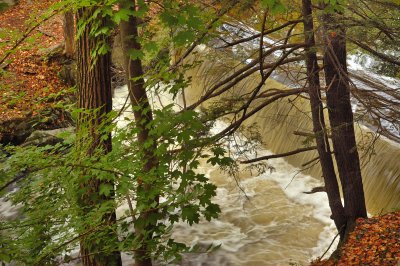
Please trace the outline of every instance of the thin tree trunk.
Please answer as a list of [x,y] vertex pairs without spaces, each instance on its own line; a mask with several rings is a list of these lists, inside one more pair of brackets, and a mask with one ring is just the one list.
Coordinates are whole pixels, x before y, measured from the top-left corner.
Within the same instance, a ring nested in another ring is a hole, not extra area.
[[305,49],[306,53],[307,77],[312,115],[313,124],[313,128],[316,138],[316,142],[326,190],[332,215],[331,218],[334,220],[337,230],[342,233],[341,236],[343,236],[343,228],[346,222],[343,206],[341,200],[338,183],[330,150],[330,146],[326,130],[323,109],[323,105],[321,99],[321,92],[319,76],[319,69],[315,47],[315,42],[313,20],[312,13],[311,0],[302,0],[302,9],[304,21],[304,26],[305,42],[307,45]]
[[356,219],[360,217],[367,217],[366,207],[360,167],[359,157],[356,144],[353,121],[353,116],[350,99],[350,88],[346,60],[346,30],[335,19],[333,14],[324,14],[322,19],[324,30],[325,51],[324,52],[324,69],[327,88],[326,96],[330,123],[332,130],[332,141],[339,174],[342,186],[344,201],[344,207],[347,221],[345,233],[346,235],[354,229]]
[[[99,36],[95,38],[90,35],[91,25],[87,24],[82,34],[77,43],[77,59],[78,77],[77,81],[78,93],[78,107],[88,111],[81,114],[78,120],[78,143],[79,147],[86,149],[83,153],[87,156],[91,156],[97,151],[101,150],[105,153],[111,151],[111,134],[108,133],[107,138],[103,138],[105,133],[99,132],[99,126],[103,121],[104,115],[111,111],[112,107],[110,67],[111,63],[110,53],[97,56],[95,63],[90,55],[99,41],[108,41]],[[83,238],[80,243],[82,260],[83,266],[103,266],[122,265],[119,251],[104,251],[105,247],[111,243],[98,242],[91,239]],[[94,177],[80,186],[85,190],[79,199],[83,213],[91,211],[94,206],[113,199],[113,194],[107,197],[103,195],[99,195],[99,188],[102,181]],[[77,11],[77,19],[87,19],[88,16],[92,15],[95,9],[91,8],[83,8]],[[116,222],[115,212],[113,211],[104,215],[103,220],[104,223],[111,226]],[[118,240],[114,232],[106,227],[104,235],[108,234],[115,244]],[[84,129],[85,135],[79,134]],[[99,111],[94,112],[95,108]],[[105,23],[104,18],[102,23]]]
[[[120,25],[120,29],[122,45],[125,57],[125,69],[127,74],[130,99],[134,110],[135,123],[138,128],[137,140],[143,156],[144,165],[142,169],[143,173],[149,173],[157,166],[157,160],[154,155],[154,152],[157,147],[155,140],[150,147],[145,148],[144,143],[151,141],[149,124],[153,121],[151,108],[144,83],[143,74],[143,68],[141,59],[137,58],[132,60],[128,53],[133,50],[141,51],[141,47],[138,41],[138,30],[137,26],[138,22],[137,17],[131,16],[128,21],[122,21]],[[135,231],[141,241],[139,249],[135,251],[135,266],[148,266],[152,265],[151,256],[151,252],[148,247],[148,243],[151,239],[152,235],[152,231],[154,224],[147,224],[143,226],[135,225]],[[150,196],[149,192],[153,183],[143,179],[138,181],[138,187],[136,192],[137,198],[137,205],[144,204],[148,206],[152,205],[154,202],[158,203],[158,195]],[[122,0],[120,3],[121,8],[134,10],[135,6],[135,1],[127,0]],[[152,211],[139,214],[138,220],[149,220],[149,215],[157,215],[157,211]],[[146,195],[142,199],[140,195]]]
[[64,13],[63,22],[64,37],[65,43],[65,47],[64,52],[67,58],[73,58],[75,54],[75,39],[74,41],[75,34],[74,15],[72,11],[68,11]]

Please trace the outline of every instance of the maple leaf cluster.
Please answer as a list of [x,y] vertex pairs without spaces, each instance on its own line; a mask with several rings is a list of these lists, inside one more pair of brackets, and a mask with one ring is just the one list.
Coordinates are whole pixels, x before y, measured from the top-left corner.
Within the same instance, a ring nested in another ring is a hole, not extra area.
[[365,219],[361,218],[357,220],[357,224],[354,231],[349,236],[347,241],[340,251],[340,256],[339,260],[335,261],[333,259],[313,262],[311,266],[331,266],[335,265],[339,266],[356,265],[360,265],[395,266],[400,265],[400,211],[389,213],[382,216]]

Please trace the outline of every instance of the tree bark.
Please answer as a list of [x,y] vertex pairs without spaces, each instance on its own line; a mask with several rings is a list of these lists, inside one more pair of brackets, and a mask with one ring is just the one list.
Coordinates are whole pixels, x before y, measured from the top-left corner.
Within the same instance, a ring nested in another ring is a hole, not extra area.
[[311,0],[302,0],[302,10],[304,21],[304,26],[305,42],[307,45],[305,49],[306,54],[307,80],[308,84],[313,124],[313,130],[315,134],[317,149],[319,155],[325,186],[332,215],[331,217],[334,221],[337,229],[341,234],[343,236],[342,230],[346,222],[343,206],[341,200],[338,183],[330,150],[330,146],[327,135],[321,98],[321,91],[320,84],[319,69],[315,47],[314,27],[313,22]]
[[356,219],[360,217],[367,217],[366,207],[358,153],[355,139],[353,115],[351,106],[350,95],[350,87],[346,59],[346,32],[344,27],[337,22],[333,14],[326,14],[322,16],[324,34],[325,49],[324,54],[324,69],[327,88],[326,96],[329,115],[329,119],[332,130],[332,141],[339,174],[342,186],[346,219],[346,235],[354,229]]
[[[92,57],[91,53],[100,41],[109,41],[103,36],[94,37],[90,35],[91,27],[90,22],[85,28],[77,43],[77,61],[78,77],[77,81],[78,93],[78,107],[85,111],[79,117],[77,126],[78,130],[78,147],[85,149],[82,154],[85,156],[93,156],[95,152],[100,151],[104,153],[111,151],[111,133],[102,133],[99,129],[100,125],[104,122],[104,117],[112,108],[111,83],[110,69],[111,63],[110,53],[103,55],[98,55],[95,61]],[[119,251],[104,251],[106,243],[101,239],[99,241],[83,237],[80,242],[82,262],[84,266],[99,266],[122,265]],[[114,196],[113,194],[107,197],[103,195],[99,195],[99,188],[101,183],[107,181],[101,181],[94,176],[90,180],[80,184],[84,191],[78,200],[84,213],[92,211],[93,207],[104,202],[113,200]],[[77,15],[77,19],[86,19],[96,10],[93,8],[83,8],[78,10]],[[115,211],[104,214],[103,223],[110,226],[116,223]],[[102,232],[110,236],[109,242],[118,243],[117,235],[106,225]],[[99,18],[104,25],[106,22],[104,18]],[[104,134],[108,135],[104,139]],[[95,238],[95,234],[91,236]]]
[[68,11],[64,13],[63,20],[63,30],[64,34],[65,46],[64,52],[66,57],[69,58],[73,58],[75,54],[75,39],[74,41],[75,35],[74,15],[72,11]]
[[[141,58],[132,59],[128,53],[133,50],[141,51],[141,46],[138,40],[138,20],[135,16],[131,16],[128,21],[121,21],[120,30],[122,46],[125,57],[124,67],[126,71],[128,82],[129,94],[133,109],[137,129],[138,127],[137,139],[143,158],[144,164],[142,169],[143,173],[150,173],[157,165],[157,160],[154,155],[157,145],[155,140],[151,140],[149,124],[153,121],[153,117],[148,97],[146,93],[145,82],[143,76],[144,73]],[[149,224],[143,225],[135,225],[135,231],[141,241],[139,249],[135,251],[135,266],[148,266],[152,265],[151,255],[151,251],[148,246],[148,242],[151,241],[153,227],[155,224]],[[143,179],[138,181],[138,187],[136,193],[137,201],[137,205],[144,204],[150,207],[155,201],[158,205],[158,195],[151,196],[150,191],[153,185],[151,181]],[[135,1],[127,0],[120,0],[120,8],[135,10]],[[138,220],[146,221],[150,215],[157,215],[157,210],[143,212],[139,214]],[[144,149],[144,144],[150,141],[153,143],[150,147]]]

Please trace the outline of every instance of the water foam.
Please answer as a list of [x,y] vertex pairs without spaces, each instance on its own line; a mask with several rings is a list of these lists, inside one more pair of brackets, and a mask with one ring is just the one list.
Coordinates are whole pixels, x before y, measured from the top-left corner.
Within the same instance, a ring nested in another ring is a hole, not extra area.
[[[312,177],[299,173],[299,169],[292,166],[283,159],[273,159],[268,162],[274,167],[275,171],[245,178],[238,181],[241,191],[235,184],[223,183],[218,183],[219,188],[215,201],[221,205],[222,213],[219,219],[210,223],[202,222],[200,226],[190,227],[180,223],[174,232],[174,236],[188,244],[199,242],[203,244],[221,244],[222,252],[218,251],[211,255],[201,258],[190,256],[191,264],[183,265],[201,265],[201,261],[209,263],[225,261],[227,265],[242,265],[251,264],[251,259],[247,260],[243,258],[250,255],[261,258],[272,256],[275,260],[269,260],[270,265],[280,265],[290,263],[290,253],[284,250],[289,246],[292,253],[300,254],[298,262],[305,262],[311,258],[321,255],[334,237],[335,228],[330,218],[330,211],[327,197],[325,193],[307,194],[302,193],[316,186],[322,186],[321,182]],[[309,216],[319,221],[321,225],[314,243],[308,243],[300,248],[296,247],[296,243],[286,242],[290,235],[285,236],[286,231],[301,234],[307,230],[308,222],[316,224],[308,220]],[[225,123],[218,121],[212,130],[214,134],[226,127]],[[272,154],[269,150],[257,150],[259,156]],[[264,188],[274,195],[264,196],[259,194]],[[285,198],[279,195],[279,191],[283,192]],[[226,232],[230,232],[230,236],[227,238]],[[210,179],[215,180],[212,173]],[[292,260],[296,260],[295,255]]]

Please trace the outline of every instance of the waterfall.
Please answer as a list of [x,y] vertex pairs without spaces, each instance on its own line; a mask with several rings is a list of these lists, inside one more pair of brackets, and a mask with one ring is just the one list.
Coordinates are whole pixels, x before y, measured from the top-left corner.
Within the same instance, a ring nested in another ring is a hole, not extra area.
[[[398,161],[400,157],[400,145],[384,137],[375,138],[374,133],[361,124],[356,124],[355,129],[359,152],[361,159],[363,181],[368,212],[372,214],[378,214],[392,211],[400,207],[400,165]],[[291,96],[293,97],[284,98],[269,105],[248,120],[245,124],[257,123],[266,149],[270,150],[275,153],[283,153],[303,147],[302,142],[306,141],[306,137],[292,134],[295,131],[299,131],[312,133],[312,125],[309,101],[301,97]],[[205,89],[216,83],[233,71],[235,62],[227,62],[213,54],[213,60],[209,60],[205,55],[202,63],[187,74],[192,77],[192,84],[187,93],[187,102],[194,102],[202,93]],[[238,83],[230,94],[241,95],[252,88],[256,87],[260,79],[259,75],[255,74]],[[294,166],[301,168],[303,164],[317,158],[317,152],[309,151],[288,157],[284,159]],[[321,167],[317,164],[310,168],[303,170],[304,173],[321,180]],[[269,79],[264,86],[264,90],[275,88],[284,89],[285,87],[276,81]],[[227,97],[226,93],[221,95],[219,99]]]

